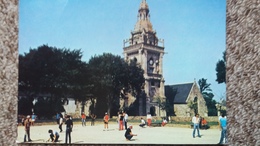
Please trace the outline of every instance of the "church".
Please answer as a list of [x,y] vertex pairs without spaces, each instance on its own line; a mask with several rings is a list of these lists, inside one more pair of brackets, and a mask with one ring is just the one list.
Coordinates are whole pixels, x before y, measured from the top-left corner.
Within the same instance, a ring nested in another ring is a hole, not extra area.
[[[153,29],[153,27],[150,21],[149,7],[145,0],[143,0],[140,5],[138,12],[138,20],[135,25],[134,29],[131,33],[131,38],[124,40],[124,46],[123,50],[124,58],[127,61],[135,59],[140,66],[144,71],[145,84],[144,88],[146,95],[146,101],[139,101],[139,115],[144,115],[148,112],[154,111],[156,113],[152,113],[152,115],[165,115],[165,111],[160,111],[157,100],[165,101],[164,90],[164,82],[162,65],[163,65],[164,43],[162,39],[158,39],[156,33]],[[145,105],[146,107],[145,109],[140,106]],[[162,99],[155,99],[160,98]]]
[[[161,116],[166,116],[166,112],[159,107],[158,100],[162,101],[166,101],[165,90],[165,81],[163,75],[163,57],[165,53],[164,49],[164,40],[157,37],[157,33],[153,28],[152,24],[150,21],[149,7],[146,0],[142,0],[138,10],[138,18],[134,28],[129,39],[124,40],[124,45],[123,52],[125,60],[128,61],[132,59],[135,59],[144,71],[145,85],[146,100],[144,104],[143,101],[139,101],[139,115],[145,115],[149,112],[153,115],[163,117]],[[179,91],[185,91],[181,97],[180,92],[176,98],[173,94],[172,96],[166,98],[172,98],[177,99],[182,97],[181,102],[182,103],[178,103],[177,100],[173,100],[173,107],[176,102],[176,106],[174,108],[174,113],[180,116],[191,116],[191,113],[187,114],[182,113],[179,105],[182,104],[181,108],[182,107],[185,112],[189,111],[189,107],[187,106],[187,102],[196,100],[196,103],[199,101],[198,111],[201,115],[206,116],[207,114],[207,110],[205,101],[202,95],[199,91],[195,81],[191,85],[190,83],[191,88],[187,88],[184,83],[182,86],[178,86]],[[196,96],[191,94],[196,91]],[[146,105],[146,108],[142,108],[142,106]],[[173,88],[177,86],[172,85]],[[185,88],[186,90],[181,89]]]
[[[180,84],[176,85],[169,85],[165,86],[165,80],[163,76],[163,57],[165,53],[164,40],[157,37],[157,34],[153,27],[152,23],[150,21],[149,7],[146,0],[142,0],[138,10],[138,18],[133,31],[130,32],[130,38],[124,40],[123,47],[123,52],[125,61],[128,62],[131,60],[135,60],[138,64],[144,71],[144,76],[145,80],[144,91],[146,95],[146,100],[140,99],[139,102],[139,116],[145,116],[149,111],[153,116],[164,117],[166,116],[166,111],[161,109],[158,102],[161,101],[161,102],[166,101],[166,98],[172,100],[173,112],[172,110],[173,115],[183,117],[189,117],[194,115],[194,112],[198,112],[201,116],[208,116],[206,103],[197,85],[196,81],[189,83]],[[84,105],[86,108],[81,108],[81,104],[77,103],[74,108],[70,109],[70,111],[74,111],[79,113],[84,112],[88,115],[89,104]],[[172,88],[175,92],[175,94],[167,94],[168,97],[165,96],[165,88]],[[193,112],[188,103],[192,102],[198,108]],[[130,98],[135,98],[130,95],[124,102],[126,102],[131,105]],[[70,106],[66,105],[64,109],[68,112]],[[85,111],[79,111],[81,109],[85,109]]]

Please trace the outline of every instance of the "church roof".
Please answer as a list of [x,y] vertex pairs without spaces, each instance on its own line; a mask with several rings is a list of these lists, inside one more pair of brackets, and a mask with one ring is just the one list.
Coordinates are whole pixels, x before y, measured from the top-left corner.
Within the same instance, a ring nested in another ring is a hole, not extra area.
[[181,84],[169,85],[168,86],[173,89],[174,93],[175,94],[170,96],[173,98],[174,98],[174,104],[186,104],[186,101],[188,97],[194,83],[183,83],[185,84]]

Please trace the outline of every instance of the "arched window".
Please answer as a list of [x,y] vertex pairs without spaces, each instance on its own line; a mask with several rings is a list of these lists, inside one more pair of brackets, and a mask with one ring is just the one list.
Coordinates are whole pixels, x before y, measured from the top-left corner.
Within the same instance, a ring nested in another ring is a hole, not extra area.
[[193,101],[194,107],[194,113],[197,114],[198,112],[198,98],[196,96]]
[[156,110],[154,106],[153,106],[151,107],[150,108],[150,113],[152,116],[156,116],[155,112],[156,114]]

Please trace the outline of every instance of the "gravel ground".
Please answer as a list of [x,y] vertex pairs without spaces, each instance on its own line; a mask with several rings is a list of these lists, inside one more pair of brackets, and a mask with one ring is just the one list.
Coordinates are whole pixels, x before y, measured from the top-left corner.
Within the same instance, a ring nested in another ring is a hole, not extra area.
[[[220,130],[216,128],[205,130],[200,130],[201,138],[197,137],[193,138],[192,135],[193,129],[187,127],[179,126],[181,127],[174,126],[168,127],[170,126],[164,127],[149,127],[143,128],[139,127],[137,123],[132,124],[133,126],[132,132],[138,135],[133,137],[132,141],[126,141],[124,137],[124,130],[119,132],[118,128],[118,124],[114,122],[109,122],[109,131],[103,131],[103,124],[99,122],[94,126],[90,126],[88,122],[84,128],[80,123],[76,122],[74,126],[73,130],[71,134],[72,138],[72,143],[77,144],[85,144],[83,143],[92,144],[97,144],[95,143],[102,144],[218,144],[220,137]],[[32,142],[30,143],[51,143],[45,141],[49,138],[48,129],[52,129],[59,132],[58,125],[52,124],[48,125],[44,124],[40,125],[41,124],[36,124],[35,126],[31,126],[31,130],[30,130]],[[24,126],[18,126],[18,132],[17,143],[23,143],[24,131]],[[65,131],[60,133],[59,143],[65,143]],[[63,129],[65,129],[65,125],[63,125]],[[127,124],[130,125],[131,123]]]

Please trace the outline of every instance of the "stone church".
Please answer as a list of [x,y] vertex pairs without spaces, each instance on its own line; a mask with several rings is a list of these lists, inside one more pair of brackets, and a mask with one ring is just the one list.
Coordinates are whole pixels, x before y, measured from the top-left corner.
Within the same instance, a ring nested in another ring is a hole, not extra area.
[[[158,100],[165,100],[164,92],[164,88],[163,67],[163,63],[164,47],[164,43],[162,39],[158,39],[156,32],[153,27],[150,21],[149,7],[145,0],[143,0],[140,5],[138,12],[138,21],[137,21],[129,39],[124,40],[124,46],[123,50],[125,60],[127,61],[135,59],[140,66],[144,71],[145,84],[144,89],[147,97],[145,103],[141,103],[145,101],[139,101],[139,115],[146,115],[147,112],[154,111],[156,116],[165,116],[165,112],[160,110],[157,102],[158,98],[162,98]],[[146,109],[141,108],[142,104],[146,106]]]
[[[134,30],[130,32],[130,38],[124,40],[123,51],[125,61],[135,60],[140,66],[144,71],[144,75],[145,81],[144,91],[146,94],[146,100],[139,100],[139,116],[144,116],[149,112],[153,112],[153,115],[156,116],[162,117],[166,116],[166,112],[159,107],[158,100],[162,101],[166,100],[165,94],[165,90],[166,86],[164,85],[165,81],[163,75],[163,57],[165,53],[164,49],[164,40],[158,38],[156,32],[153,28],[152,24],[150,20],[149,8],[146,0],[142,0],[138,10],[138,19],[134,27]],[[207,109],[205,101],[195,81],[194,83],[173,85],[167,85],[175,90],[177,94],[171,95],[167,98],[173,98],[173,106],[174,112],[176,116],[185,117],[189,117],[193,115],[192,109],[189,108],[188,103],[191,101],[196,103],[198,108],[198,113],[203,116],[207,116]],[[70,105],[66,105],[65,108],[67,112],[69,111],[73,112],[74,111],[78,113],[78,115],[82,112],[89,113],[89,108],[90,104],[88,103],[85,104],[85,111],[81,111],[82,107],[81,103],[75,103],[76,107],[75,105],[72,109]],[[128,101],[122,101],[125,102],[129,105],[133,102],[135,98],[128,94]]]
[[[142,103],[142,101],[139,101],[139,115],[146,115],[147,111],[148,112],[154,111],[154,115],[162,117],[166,116],[166,112],[160,109],[158,102],[158,98],[162,101],[166,101],[165,92],[165,88],[163,74],[163,57],[165,53],[164,49],[164,40],[158,38],[150,20],[149,8],[146,0],[142,0],[142,1],[138,10],[138,20],[135,25],[134,30],[132,31],[129,39],[124,40],[124,46],[123,50],[125,60],[128,61],[134,58],[140,66],[144,71],[145,85],[145,92],[147,97],[146,99],[146,103]],[[174,98],[172,105],[176,116],[190,116],[194,115],[194,114],[188,105],[189,101],[197,104],[197,111],[200,115],[207,116],[207,110],[206,103],[195,81],[194,83],[173,85],[168,85],[175,90],[178,90],[178,93],[166,98]],[[146,106],[145,110],[142,106]]]

